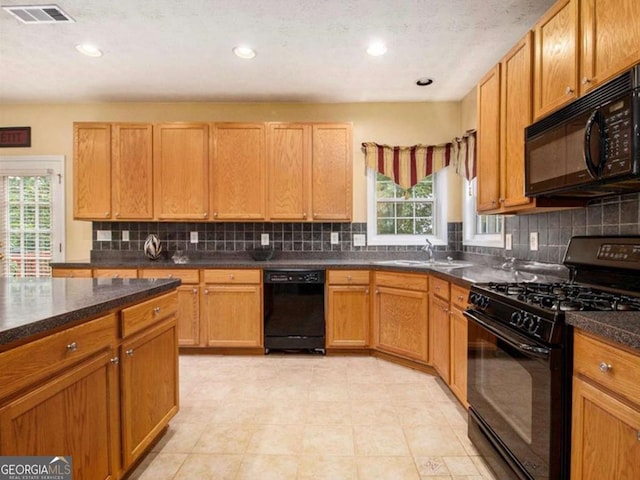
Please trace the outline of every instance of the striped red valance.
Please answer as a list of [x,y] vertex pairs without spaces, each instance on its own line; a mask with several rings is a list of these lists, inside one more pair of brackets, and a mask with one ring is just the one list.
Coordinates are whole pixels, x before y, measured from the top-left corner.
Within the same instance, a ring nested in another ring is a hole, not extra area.
[[451,142],[441,145],[429,146],[420,144],[406,147],[382,145],[371,142],[363,143],[362,147],[365,154],[366,167],[373,169],[390,178],[398,185],[406,190],[418,183],[425,177],[450,165],[454,165],[457,173],[469,179],[475,177],[475,132],[470,132],[463,137],[455,139]]

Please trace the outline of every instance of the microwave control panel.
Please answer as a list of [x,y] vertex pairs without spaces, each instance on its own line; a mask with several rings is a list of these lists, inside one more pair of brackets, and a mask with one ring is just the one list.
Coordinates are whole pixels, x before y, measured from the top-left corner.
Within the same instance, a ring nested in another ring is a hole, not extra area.
[[603,176],[607,176],[617,174],[625,171],[629,169],[629,159],[633,140],[632,97],[629,96],[608,105],[602,108],[604,120],[604,135],[606,139],[606,164],[603,172]]

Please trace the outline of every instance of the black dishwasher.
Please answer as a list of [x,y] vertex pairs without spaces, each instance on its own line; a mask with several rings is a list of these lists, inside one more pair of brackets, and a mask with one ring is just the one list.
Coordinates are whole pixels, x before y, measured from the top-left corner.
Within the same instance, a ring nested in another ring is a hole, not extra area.
[[325,270],[304,270],[288,269],[286,270],[264,270],[263,276],[264,282],[264,340],[265,354],[275,350],[284,351],[305,351],[325,354],[325,323],[324,298]]

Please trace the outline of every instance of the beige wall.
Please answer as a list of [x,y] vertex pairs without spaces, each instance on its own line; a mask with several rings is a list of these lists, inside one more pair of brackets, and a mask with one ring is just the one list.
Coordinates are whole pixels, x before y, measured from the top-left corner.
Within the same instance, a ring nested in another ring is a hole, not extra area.
[[[75,104],[45,105],[0,105],[0,126],[32,126],[32,148],[2,149],[0,155],[30,155],[63,154],[66,159],[66,257],[67,261],[88,259],[91,248],[91,222],[73,221],[72,160],[72,125],[74,121],[114,121],[141,122],[184,121],[279,121],[352,122],[354,142],[354,221],[366,222],[366,202],[364,157],[360,149],[360,143],[369,141],[394,145],[437,144],[449,141],[469,127],[459,128],[468,121],[461,115],[461,103],[457,102],[417,103],[298,104],[143,103]],[[449,175],[449,221],[461,221],[460,193],[460,178],[456,175]]]

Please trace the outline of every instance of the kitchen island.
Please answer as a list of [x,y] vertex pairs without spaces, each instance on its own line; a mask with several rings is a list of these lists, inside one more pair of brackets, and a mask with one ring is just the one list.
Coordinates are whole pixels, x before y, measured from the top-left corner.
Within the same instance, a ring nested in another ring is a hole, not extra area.
[[64,456],[71,462],[74,479],[116,479],[126,473],[155,440],[178,410],[177,288],[180,280],[128,279],[0,279],[0,452],[2,456],[34,455],[45,456]]

